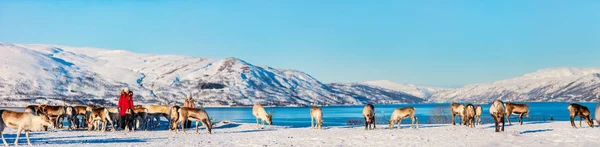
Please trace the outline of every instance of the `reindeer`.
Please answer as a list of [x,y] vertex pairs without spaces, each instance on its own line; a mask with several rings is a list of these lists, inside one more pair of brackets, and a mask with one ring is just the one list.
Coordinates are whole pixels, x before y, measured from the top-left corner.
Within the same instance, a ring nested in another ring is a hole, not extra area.
[[600,102],[598,102],[598,104],[596,108],[595,117],[597,123],[600,124]]
[[121,128],[121,125],[123,124],[120,124],[121,118],[119,111],[119,108],[115,107],[110,107],[112,108],[105,108],[108,110],[108,114],[112,122],[111,125],[117,129]]
[[416,116],[415,117],[416,110],[414,107],[408,106],[409,107],[399,108],[395,109],[391,116],[390,120],[389,121],[389,128],[390,130],[393,129],[394,125],[396,122],[397,120],[398,129],[401,129],[401,121],[405,118],[406,118],[410,117],[412,121],[410,127],[412,128],[416,121],[416,127],[414,128],[418,128],[418,120]]
[[4,137],[3,132],[5,128],[17,129],[16,136],[14,144],[18,146],[19,137],[24,129],[27,140],[29,146],[32,146],[29,135],[29,132],[34,131],[42,131],[48,127],[53,126],[52,122],[47,116],[41,115],[33,115],[28,112],[16,112],[8,110],[0,110],[0,135],[5,146],[9,146]]
[[[490,107],[489,112],[490,110],[490,115],[494,118],[495,128],[495,132],[501,132],[499,131],[505,132],[504,131],[504,128],[505,122],[504,118],[505,114],[505,108],[503,102],[500,100],[495,100]],[[500,131],[500,129],[499,123],[502,123],[502,127]]]
[[33,115],[44,115],[42,110],[42,106],[38,105],[30,105],[28,106],[27,106],[25,110],[24,111],[24,112],[29,113]]
[[262,127],[259,129],[263,129],[264,127],[264,122],[266,121],[269,125],[273,125],[272,118],[272,111],[268,113],[265,111],[264,107],[259,104],[255,104],[253,107],[252,112],[256,119],[256,126],[258,130],[259,128],[259,119],[263,120],[262,121]]
[[176,130],[178,126],[177,127],[177,123],[180,117],[179,114],[179,110],[182,108],[178,106],[173,106],[169,108],[171,109],[169,111],[170,119],[170,128],[169,126],[170,131],[172,130]]
[[78,127],[77,118],[78,114],[74,108],[75,107],[69,106],[67,106],[65,110],[66,110],[65,115],[67,119],[68,125],[68,130],[73,130]]
[[60,127],[62,127],[61,119],[65,113],[65,109],[67,109],[63,106],[44,106],[41,108],[43,113],[51,119],[54,123],[54,128],[57,129]]
[[580,104],[573,103],[568,106],[568,109],[570,113],[570,118],[571,124],[573,128],[577,128],[574,122],[574,118],[577,116],[580,117],[580,127],[582,127],[582,119],[585,119],[586,123],[588,123],[589,126],[593,128],[594,126],[594,124],[590,116],[590,112],[588,108],[585,106],[580,105]]
[[[367,130],[376,128],[375,117],[375,110],[373,105],[371,104],[367,104],[363,109],[363,116],[365,119],[365,129]],[[371,123],[373,127],[371,128]]]
[[468,126],[469,127],[474,128],[475,126],[475,108],[472,104],[467,104],[469,105],[466,105],[463,111],[463,118],[464,124]]
[[[321,129],[322,129],[323,117],[323,113],[321,108],[315,106],[310,109],[311,123],[311,128],[315,129],[315,125],[316,123],[316,128]],[[314,125],[313,123],[314,121]]]
[[125,113],[124,119],[124,124],[121,124],[125,126],[125,131],[127,132],[131,131],[135,131],[135,127],[134,123],[135,119],[135,113],[133,109],[127,109]]
[[[199,123],[202,123],[206,128],[206,129],[210,135],[211,133],[212,127],[212,123],[208,115],[205,110],[201,109],[182,107],[177,111],[180,118],[176,121],[180,123],[181,123],[182,133],[187,134],[185,131],[185,123],[189,120],[195,120],[196,122],[196,133],[200,133],[198,131]],[[177,134],[179,129],[176,127],[175,129]]]
[[455,118],[457,114],[460,118],[461,118],[461,123],[465,123],[464,122],[462,119],[465,116],[463,115],[464,109],[464,105],[456,103],[452,103],[451,106],[452,120],[452,124],[455,125],[456,125],[456,121]]
[[135,116],[134,117],[136,121],[136,128],[138,128],[146,130],[148,129],[148,124],[147,109],[141,106],[134,108],[134,112]]
[[[97,131],[101,130],[99,128],[100,123],[103,123],[102,132],[105,132],[107,128],[107,122],[109,122],[112,124],[114,124],[109,114],[109,110],[106,108],[96,108],[92,110],[87,110],[90,112],[88,120],[88,126],[89,124],[88,131],[89,132],[91,131],[94,126],[95,128],[95,130]],[[115,128],[114,125],[111,125],[112,129],[112,132],[115,132]]]
[[172,122],[174,121],[170,119],[171,115],[170,107],[166,105],[148,105],[147,107],[146,105],[147,111],[147,116],[149,117],[150,121],[150,123],[153,123],[155,119],[156,120],[156,124],[150,125],[154,128],[159,127],[160,125],[160,118],[161,116],[170,121],[171,125],[175,123]]
[[523,125],[523,116],[529,117],[529,110],[527,105],[525,104],[517,104],[508,102],[504,104],[506,112],[505,111],[506,117],[507,121],[508,119],[509,125],[511,125],[510,116],[512,114],[519,114],[519,124],[522,125]]
[[475,108],[475,119],[477,120],[476,123],[477,124],[481,125],[482,123],[481,119],[482,111],[482,107],[481,105],[477,105]]
[[[74,116],[75,118],[75,122],[77,123],[76,127],[79,128],[88,126],[87,125],[87,119],[89,116],[89,114],[87,110],[89,106],[90,110],[94,109],[96,107],[93,105],[88,105],[86,106],[72,106],[74,110],[76,115]],[[82,116],[82,120],[80,121],[78,120],[77,116]],[[82,123],[79,123],[80,122]]]

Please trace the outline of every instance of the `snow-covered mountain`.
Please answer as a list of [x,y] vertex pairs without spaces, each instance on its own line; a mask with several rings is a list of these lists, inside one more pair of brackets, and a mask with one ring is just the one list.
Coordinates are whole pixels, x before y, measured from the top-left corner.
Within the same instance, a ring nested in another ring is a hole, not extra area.
[[82,104],[90,103],[115,104],[120,89],[127,87],[134,91],[136,104],[151,104],[177,102],[181,103],[186,94],[190,93],[200,102],[205,105],[251,105],[255,103],[269,103],[279,105],[307,105],[313,103],[345,105],[343,104],[362,104],[375,101],[386,100],[393,100],[397,102],[420,102],[418,98],[399,92],[391,92],[383,90],[385,97],[375,97],[369,92],[360,92],[348,91],[337,86],[332,88],[322,83],[309,75],[300,71],[284,69],[276,69],[265,66],[256,66],[236,58],[215,59],[207,58],[197,58],[184,56],[140,54],[122,50],[110,50],[94,48],[83,48],[63,46],[0,43],[0,105],[9,106],[23,106],[31,103]]
[[487,102],[499,99],[511,101],[598,101],[597,96],[593,91],[600,88],[600,68],[553,68],[551,69],[544,69],[518,77],[484,84],[471,84],[460,88],[443,90],[433,93],[431,97],[432,101],[440,102],[463,101],[467,102],[476,101],[483,101]]
[[360,83],[351,83],[347,84],[337,83],[332,83],[327,85],[339,93],[346,93],[353,97],[357,98],[362,101],[369,101],[372,103],[391,103],[395,104],[400,103],[419,103],[425,100],[419,97],[406,93],[376,86],[369,85]]
[[440,90],[445,90],[445,88],[430,87],[411,85],[413,84],[405,84],[397,83],[387,80],[379,80],[375,81],[366,81],[361,84],[364,84],[389,89],[391,90],[404,92],[421,98],[429,98],[431,95],[433,93]]

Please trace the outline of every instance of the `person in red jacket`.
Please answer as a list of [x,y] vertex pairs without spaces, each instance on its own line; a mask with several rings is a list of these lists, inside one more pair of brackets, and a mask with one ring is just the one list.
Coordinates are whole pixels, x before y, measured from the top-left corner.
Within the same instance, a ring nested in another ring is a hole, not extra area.
[[119,114],[121,118],[119,123],[122,129],[125,129],[125,118],[126,110],[129,109],[134,109],[134,106],[132,98],[134,93],[127,88],[124,88],[121,92],[118,105],[119,109]]

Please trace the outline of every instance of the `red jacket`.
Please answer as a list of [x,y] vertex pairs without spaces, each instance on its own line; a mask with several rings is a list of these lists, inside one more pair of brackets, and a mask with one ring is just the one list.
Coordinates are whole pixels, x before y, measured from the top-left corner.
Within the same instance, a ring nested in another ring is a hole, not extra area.
[[120,116],[124,116],[126,112],[127,109],[134,109],[134,106],[132,98],[133,97],[126,93],[121,93],[119,101],[118,106],[120,109]]

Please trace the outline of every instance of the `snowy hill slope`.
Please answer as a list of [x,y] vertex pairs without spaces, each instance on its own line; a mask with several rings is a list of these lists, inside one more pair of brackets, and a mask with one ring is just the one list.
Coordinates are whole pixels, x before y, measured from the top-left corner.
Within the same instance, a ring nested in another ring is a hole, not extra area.
[[[215,59],[207,58],[197,58],[184,56],[139,54],[123,50],[110,50],[94,48],[83,48],[63,46],[0,43],[0,100],[0,105],[21,106],[31,103],[76,104],[96,103],[109,104],[115,104],[121,88],[128,87],[134,91],[137,104],[152,104],[176,102],[181,103],[186,94],[191,93],[202,105],[251,105],[257,103],[270,103],[278,105],[307,105],[312,103],[333,104],[341,105],[348,104],[361,104],[369,102],[371,97],[333,89],[307,74],[300,71],[283,69],[276,69],[264,66],[256,66],[236,58]],[[384,97],[377,100],[398,99],[392,96]]]
[[593,91],[600,88],[600,68],[554,68],[550,69],[543,69],[533,73],[529,73],[519,77],[483,84],[471,84],[460,88],[443,90],[433,93],[431,97],[432,101],[442,102],[463,101],[469,102],[474,101],[484,101],[488,102],[498,99],[514,101],[598,101]]
[[445,88],[428,87],[422,86],[418,86],[410,84],[406,84],[396,83],[391,81],[385,80],[379,80],[375,81],[366,81],[362,83],[367,85],[376,86],[383,88],[389,89],[391,90],[404,92],[421,98],[429,98],[431,95],[433,93],[440,90],[445,90]]

